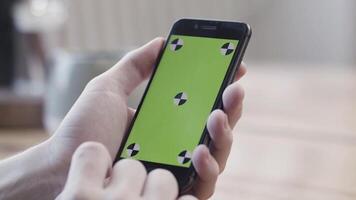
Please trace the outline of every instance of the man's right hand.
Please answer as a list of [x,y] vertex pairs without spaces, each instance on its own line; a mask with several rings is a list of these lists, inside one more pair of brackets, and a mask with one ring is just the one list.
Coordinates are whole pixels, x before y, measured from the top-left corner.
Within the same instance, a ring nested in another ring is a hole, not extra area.
[[[127,105],[127,98],[133,90],[151,74],[156,62],[159,53],[164,43],[164,38],[158,38],[129,53],[125,56],[109,70],[90,81],[59,127],[49,141],[49,148],[46,152],[50,152],[47,158],[52,169],[53,178],[49,178],[49,180],[55,180],[57,184],[52,186],[55,197],[62,189],[69,170],[70,160],[75,150],[84,142],[93,141],[103,144],[107,149],[110,154],[111,158],[115,158],[128,126],[130,125],[132,119],[135,114],[135,110]],[[214,110],[207,120],[207,128],[212,140],[209,149],[204,145],[199,145],[194,151],[191,159],[197,173],[197,180],[189,192],[200,199],[206,199],[213,195],[219,174],[223,172],[230,152],[233,140],[232,130],[242,114],[242,105],[244,94],[242,87],[236,82],[246,73],[246,69],[242,63],[236,74],[235,81],[225,89],[222,98],[224,110]]]
[[[169,171],[161,169],[157,169],[147,174],[144,166],[138,161],[128,159],[119,161],[112,168],[112,159],[107,149],[102,144],[94,142],[86,142],[79,147],[75,152],[73,156],[69,173],[66,184],[62,193],[57,198],[57,200],[86,200],[109,199],[140,200],[144,199],[153,200],[173,200],[177,199],[178,193],[178,185],[176,179]],[[192,196],[181,196],[178,200],[195,200],[196,198]]]

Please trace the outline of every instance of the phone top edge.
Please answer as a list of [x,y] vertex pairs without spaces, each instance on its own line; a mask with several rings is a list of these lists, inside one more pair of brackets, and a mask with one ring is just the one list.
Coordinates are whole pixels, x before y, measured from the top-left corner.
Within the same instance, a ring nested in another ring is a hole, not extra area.
[[244,36],[251,34],[251,28],[247,23],[234,21],[226,21],[212,20],[194,19],[184,18],[176,21],[173,26],[170,32],[170,35],[174,34],[175,35],[185,35],[189,36],[208,37],[214,38],[229,39],[240,40],[245,39]]
[[247,22],[237,21],[228,20],[210,19],[209,19],[191,18],[183,18],[179,19],[174,22],[171,30],[174,30],[175,26],[179,25],[181,23],[190,23],[194,22],[199,23],[205,23],[218,25],[219,24],[232,24],[243,27],[247,34],[249,35],[252,33],[250,24],[246,23]]
[[227,20],[214,19],[210,19],[204,18],[206,19],[200,18],[182,18],[175,20],[173,24],[173,26],[178,23],[188,21],[188,22],[191,21],[203,22],[210,23],[229,23],[244,24],[249,26],[249,24],[244,22],[239,21]]

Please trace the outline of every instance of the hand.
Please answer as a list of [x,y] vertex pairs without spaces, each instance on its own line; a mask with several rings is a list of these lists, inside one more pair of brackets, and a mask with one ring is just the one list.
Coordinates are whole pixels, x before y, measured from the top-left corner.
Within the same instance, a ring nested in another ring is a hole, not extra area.
[[[57,198],[57,200],[79,200],[117,199],[136,200],[144,199],[147,200],[173,200],[177,199],[178,191],[178,185],[173,175],[169,171],[161,169],[157,169],[151,172],[147,176],[145,168],[139,161],[128,159],[122,160],[118,162],[112,168],[112,160],[110,154],[102,144],[93,142],[86,142],[79,147],[75,152],[73,156],[67,182],[63,191]],[[195,197],[186,195],[179,198],[178,200],[195,200]]]
[[103,144],[108,150],[112,158],[115,157],[125,131],[133,116],[135,111],[127,106],[127,98],[134,88],[149,76],[154,66],[155,61],[162,46],[164,41],[162,38],[157,38],[144,46],[129,53],[125,56],[109,70],[90,81],[65,118],[50,140],[50,146],[52,154],[50,162],[57,169],[53,173],[58,177],[66,177],[66,173],[68,173],[70,160],[72,155],[79,145],[87,141],[94,141]]
[[194,150],[192,158],[193,164],[198,174],[198,178],[191,192],[189,192],[200,199],[206,199],[212,196],[214,192],[217,179],[220,173],[222,173],[225,167],[231,148],[233,140],[233,136],[232,131],[237,122],[240,118],[242,113],[242,103],[244,96],[244,92],[241,86],[236,81],[240,79],[246,72],[246,69],[243,62],[235,76],[235,82],[226,88],[223,94],[223,110],[216,110],[211,113],[208,119],[207,128],[211,138],[211,143],[209,149],[204,145],[200,145]]
[[[63,185],[69,169],[69,165],[71,157],[79,145],[87,141],[93,141],[101,143],[107,148],[111,158],[114,158],[126,129],[135,113],[135,110],[127,106],[127,97],[138,85],[150,75],[154,66],[156,59],[164,41],[162,38],[157,38],[144,46],[129,53],[108,71],[90,81],[57,130],[54,135],[49,141],[50,145],[50,163],[55,166],[53,172],[58,179],[63,179]],[[241,115],[243,92],[240,86],[235,83],[227,88],[223,95],[224,112],[220,110],[214,111],[210,116],[208,120],[208,129],[212,139],[211,154],[205,146],[199,146],[193,154],[193,163],[197,170],[199,177],[196,185],[191,193],[200,198],[206,198],[213,194],[216,180],[218,175],[224,168],[231,147],[232,139],[231,130]],[[241,66],[235,79],[239,79],[245,72],[245,68]]]

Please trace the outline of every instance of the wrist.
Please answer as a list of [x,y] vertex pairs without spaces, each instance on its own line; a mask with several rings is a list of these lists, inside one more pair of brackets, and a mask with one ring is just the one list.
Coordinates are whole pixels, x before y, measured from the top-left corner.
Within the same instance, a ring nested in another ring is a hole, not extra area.
[[48,180],[48,184],[51,189],[51,193],[53,197],[53,199],[63,190],[67,177],[69,170],[72,155],[68,154],[64,151],[60,149],[58,149],[58,144],[56,144],[55,139],[52,137],[44,143],[43,142],[43,147],[46,152],[44,156],[47,161],[47,169],[48,169],[46,173],[47,174],[49,178]]
[[32,157],[28,156],[28,160],[23,163],[28,163],[32,162],[34,166],[33,165],[29,171],[32,174],[28,177],[34,177],[32,182],[33,182],[35,187],[32,190],[37,191],[43,195],[49,197],[45,199],[54,199],[60,193],[64,186],[67,176],[67,172],[64,163],[59,160],[58,157],[52,149],[53,145],[51,139],[50,139],[30,149]]
[[51,161],[50,144],[49,140],[44,142],[29,149],[15,156],[0,162],[0,199],[54,199],[62,189],[65,181],[65,176],[60,175],[61,167],[56,163]]

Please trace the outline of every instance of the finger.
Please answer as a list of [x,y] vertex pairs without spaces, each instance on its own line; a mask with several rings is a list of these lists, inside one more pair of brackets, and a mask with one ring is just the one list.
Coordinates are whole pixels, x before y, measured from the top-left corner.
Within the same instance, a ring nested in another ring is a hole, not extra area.
[[214,157],[217,162],[219,166],[219,172],[221,173],[224,169],[226,165],[227,159],[230,153],[233,140],[233,137],[231,129],[226,115],[223,111],[219,110],[214,110],[211,114],[208,119],[207,126],[208,131],[210,135],[210,137],[212,141],[210,147],[212,156]]
[[177,199],[180,200],[199,200],[197,198],[191,195],[186,195],[182,196],[179,198]]
[[231,127],[233,128],[241,116],[242,112],[242,110],[243,104],[242,106],[244,95],[244,91],[242,87],[237,83],[233,83],[226,88],[223,94],[223,109],[226,113],[227,114],[230,126]]
[[214,193],[216,181],[219,174],[219,168],[218,164],[214,158],[210,154],[208,148],[204,145],[199,145],[195,150],[192,158],[193,164],[198,175],[197,181],[195,185],[194,183],[193,189],[194,195],[195,196],[199,199],[206,199],[208,198]]
[[143,46],[137,49],[130,52],[126,55],[112,68],[105,73],[104,76],[110,76],[112,80],[115,80],[120,87],[127,96],[144,80],[146,79],[151,72],[156,62],[156,60],[164,42],[164,38],[156,38]]
[[111,179],[106,189],[110,193],[112,197],[121,197],[117,199],[131,199],[140,197],[144,184],[146,177],[146,170],[144,166],[138,161],[130,159],[124,159],[117,162],[113,168],[112,173]]
[[131,121],[133,118],[135,114],[136,111],[137,110],[130,107],[128,107],[128,122],[132,122]]
[[89,184],[98,187],[103,187],[105,179],[111,168],[112,162],[111,158],[108,151],[102,144],[94,142],[86,142],[79,146],[75,152],[73,156],[69,173],[67,181],[67,185],[72,185],[76,186]]
[[143,199],[154,200],[172,200],[177,198],[178,192],[178,184],[173,174],[166,170],[160,169],[156,169],[149,173],[146,182],[143,192]]
[[235,75],[235,79],[233,80],[237,81],[241,79],[247,72],[246,65],[243,61],[240,65],[238,70]]

